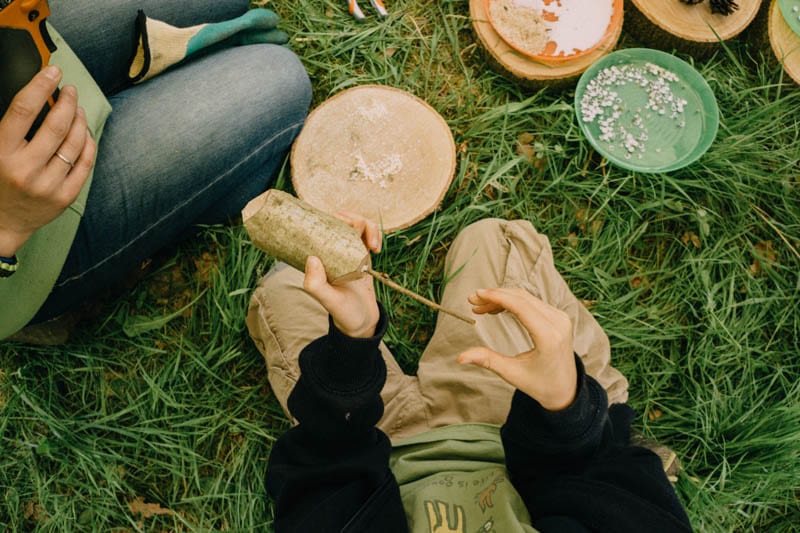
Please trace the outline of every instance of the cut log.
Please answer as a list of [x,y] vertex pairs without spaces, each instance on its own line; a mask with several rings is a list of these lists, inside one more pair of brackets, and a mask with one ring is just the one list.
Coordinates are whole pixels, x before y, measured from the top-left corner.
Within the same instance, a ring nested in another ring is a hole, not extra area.
[[484,0],[470,0],[470,14],[477,37],[485,52],[488,63],[503,76],[523,86],[534,89],[545,87],[560,87],[575,83],[577,79],[592,63],[615,49],[621,33],[623,17],[619,17],[617,26],[610,32],[606,41],[590,54],[562,64],[547,64],[538,62],[511,48],[497,32],[489,21]]
[[798,84],[800,84],[800,37],[791,28],[786,21],[776,0],[772,0],[769,10],[768,28],[769,40],[775,56],[789,76]]
[[761,0],[736,0],[739,8],[730,15],[712,14],[708,1],[693,5],[687,4],[679,0],[628,0],[628,6],[626,30],[644,45],[670,52],[675,49],[688,54],[695,58],[706,57],[718,49],[720,42],[734,38],[746,29],[756,16],[761,5]]
[[332,214],[341,211],[352,212],[379,223],[385,233],[408,227],[427,216],[437,208],[445,194],[455,173],[456,155],[453,135],[444,119],[428,103],[405,91],[391,87],[375,85],[361,85],[338,93],[321,104],[308,117],[302,131],[294,143],[291,154],[292,185],[298,197],[312,206]]

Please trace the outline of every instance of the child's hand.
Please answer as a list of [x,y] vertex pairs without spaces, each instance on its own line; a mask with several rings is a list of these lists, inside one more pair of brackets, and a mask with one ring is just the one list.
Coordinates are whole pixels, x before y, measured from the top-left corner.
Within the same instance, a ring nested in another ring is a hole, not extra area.
[[[354,338],[367,338],[373,336],[379,319],[379,313],[375,295],[372,277],[366,274],[352,281],[334,285],[329,284],[323,264],[317,257],[310,256],[306,263],[304,289],[321,303],[330,314],[337,328],[345,334]],[[376,224],[352,213],[338,213],[339,217],[352,227],[358,230],[365,245],[371,252],[378,253],[381,248],[381,233]]]
[[553,411],[567,408],[574,399],[577,388],[577,369],[574,361],[572,323],[564,312],[545,303],[524,289],[497,288],[479,290],[468,298],[473,307],[473,312],[480,314],[490,313],[495,314],[505,310],[512,312],[529,333],[534,344],[531,350],[511,356],[503,355],[484,347],[471,348],[459,355],[458,360],[460,364],[474,364],[491,370],[507,382],[539,402],[545,408]]

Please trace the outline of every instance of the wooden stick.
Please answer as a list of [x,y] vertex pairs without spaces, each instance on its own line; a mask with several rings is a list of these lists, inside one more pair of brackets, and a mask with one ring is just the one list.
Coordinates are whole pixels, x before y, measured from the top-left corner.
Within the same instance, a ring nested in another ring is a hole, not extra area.
[[390,280],[388,276],[384,273],[376,271],[368,267],[364,267],[364,271],[380,282],[432,308],[450,315],[472,325],[476,324],[475,320],[458,312],[445,308],[438,304],[413,292]]

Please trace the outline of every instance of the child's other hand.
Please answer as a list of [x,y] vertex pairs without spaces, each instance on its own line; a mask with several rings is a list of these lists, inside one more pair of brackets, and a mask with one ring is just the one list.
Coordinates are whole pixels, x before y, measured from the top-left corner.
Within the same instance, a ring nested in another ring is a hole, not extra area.
[[[345,334],[354,338],[367,338],[373,336],[379,319],[379,312],[374,291],[374,285],[372,277],[366,274],[354,280],[333,285],[328,282],[324,266],[318,257],[310,256],[306,263],[304,289],[321,303],[330,314],[337,328]],[[375,223],[353,213],[337,213],[338,217],[360,232],[362,240],[369,250],[376,253],[380,251],[382,242],[380,230]]]
[[471,348],[459,355],[458,360],[460,364],[472,364],[489,369],[510,384],[539,402],[544,408],[554,411],[568,407],[574,399],[577,388],[577,369],[574,361],[572,324],[566,313],[547,304],[524,289],[514,288],[479,289],[468,298],[476,314],[497,313],[506,310],[514,314],[529,333],[534,344],[531,350],[518,354],[503,355],[484,347]]

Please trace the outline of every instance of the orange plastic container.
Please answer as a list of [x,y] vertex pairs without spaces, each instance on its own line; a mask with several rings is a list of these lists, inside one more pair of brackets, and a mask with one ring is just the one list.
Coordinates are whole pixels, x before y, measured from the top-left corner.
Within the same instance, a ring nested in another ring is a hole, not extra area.
[[[495,30],[510,47],[523,55],[539,62],[554,65],[558,65],[581,58],[590,54],[598,48],[608,42],[615,29],[621,22],[623,14],[623,0],[613,0],[612,7],[612,14],[609,24],[601,38],[591,47],[566,55],[563,51],[559,54],[555,55],[559,43],[550,40],[546,45],[545,50],[542,54],[533,54],[523,49],[516,43],[509,39],[493,21],[491,13],[491,4],[493,0],[484,0],[485,10],[490,23]],[[545,6],[543,10],[544,18],[552,23],[557,22],[551,19],[557,16],[552,12],[548,12],[547,6],[559,2],[559,0],[544,0]],[[585,0],[590,2],[593,0]]]

